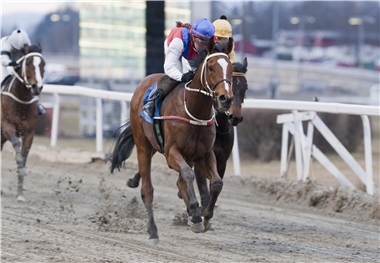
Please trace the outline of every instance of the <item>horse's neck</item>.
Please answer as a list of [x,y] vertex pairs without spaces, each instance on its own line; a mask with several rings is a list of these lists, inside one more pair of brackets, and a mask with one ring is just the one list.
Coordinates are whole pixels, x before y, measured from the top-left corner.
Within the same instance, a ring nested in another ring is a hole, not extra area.
[[[12,94],[18,98],[18,99],[25,100],[29,100],[33,97],[31,93],[21,81],[15,76],[13,76],[10,80],[8,85],[5,84],[3,88],[3,91],[6,91]],[[6,85],[6,89],[5,87]]]
[[[189,112],[195,117],[199,119],[204,120],[210,119],[213,115],[213,98],[200,92],[187,90],[185,88],[186,95],[185,93],[185,98],[186,106]],[[193,89],[198,90],[202,87],[200,81],[193,81],[189,86],[189,88]]]
[[228,120],[228,115],[224,112],[218,112],[216,116],[217,128],[217,130],[223,133],[224,132],[228,132],[230,130],[231,126]]

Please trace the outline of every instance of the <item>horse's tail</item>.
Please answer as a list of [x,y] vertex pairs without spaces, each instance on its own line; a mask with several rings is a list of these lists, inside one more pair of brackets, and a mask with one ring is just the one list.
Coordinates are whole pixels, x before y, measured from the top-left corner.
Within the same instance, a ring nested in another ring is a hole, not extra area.
[[129,158],[135,145],[135,144],[132,131],[130,124],[128,119],[125,124],[120,127],[121,132],[116,141],[114,149],[112,154],[110,158],[111,163],[111,167],[110,169],[112,174],[114,171],[116,167],[119,171],[124,161]]

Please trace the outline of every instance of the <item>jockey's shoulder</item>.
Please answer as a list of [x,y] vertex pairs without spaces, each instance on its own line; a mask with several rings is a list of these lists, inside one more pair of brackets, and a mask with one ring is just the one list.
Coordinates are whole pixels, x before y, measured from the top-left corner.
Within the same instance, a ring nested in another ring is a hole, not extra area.
[[4,36],[6,37],[2,37],[0,40],[1,44],[1,50],[7,51],[11,51],[12,47],[8,40],[8,36]]

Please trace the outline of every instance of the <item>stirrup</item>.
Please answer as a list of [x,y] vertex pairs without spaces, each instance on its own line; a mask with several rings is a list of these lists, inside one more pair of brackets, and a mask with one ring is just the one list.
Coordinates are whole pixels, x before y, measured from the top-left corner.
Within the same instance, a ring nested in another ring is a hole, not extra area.
[[155,107],[155,101],[153,100],[149,100],[143,107],[144,112],[151,118],[153,117],[155,108],[154,105]]
[[38,104],[38,114],[40,115],[44,115],[46,112],[45,108],[40,104]]

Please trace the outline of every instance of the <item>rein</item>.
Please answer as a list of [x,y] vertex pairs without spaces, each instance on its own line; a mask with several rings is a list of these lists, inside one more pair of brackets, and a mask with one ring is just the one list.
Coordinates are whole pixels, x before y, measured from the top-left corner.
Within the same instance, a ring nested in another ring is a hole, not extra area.
[[13,72],[15,77],[14,77],[9,85],[9,90],[7,91],[3,91],[2,89],[1,93],[10,97],[16,101],[22,104],[30,104],[34,102],[39,100],[39,96],[34,96],[31,100],[27,101],[25,101],[21,100],[11,93],[11,89],[13,86],[15,78],[16,78],[28,89],[32,88],[28,81],[26,75],[26,59],[29,57],[34,56],[38,56],[42,58],[42,54],[41,54],[37,52],[33,52],[26,55],[25,55],[16,61],[17,65],[18,64],[22,61],[22,67],[21,65],[22,70],[21,74],[23,78],[20,77],[13,67]]

